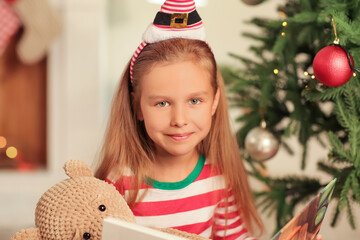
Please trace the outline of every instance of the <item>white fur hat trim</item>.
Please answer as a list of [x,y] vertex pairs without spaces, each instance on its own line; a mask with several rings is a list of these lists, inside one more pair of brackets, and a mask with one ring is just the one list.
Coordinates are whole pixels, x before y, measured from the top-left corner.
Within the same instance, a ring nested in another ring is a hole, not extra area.
[[205,29],[203,25],[189,29],[189,28],[178,30],[170,29],[172,30],[166,29],[162,29],[157,27],[151,23],[147,28],[144,33],[142,37],[145,42],[149,43],[153,43],[157,42],[174,38],[181,38],[199,40],[205,41],[206,38]]

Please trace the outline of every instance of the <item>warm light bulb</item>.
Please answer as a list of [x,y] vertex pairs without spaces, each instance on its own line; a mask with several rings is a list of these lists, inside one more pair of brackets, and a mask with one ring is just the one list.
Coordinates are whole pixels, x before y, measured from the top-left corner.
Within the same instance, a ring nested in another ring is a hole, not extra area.
[[283,32],[282,31],[281,36],[285,36],[286,34],[287,33]]
[[304,73],[305,76],[308,76],[309,74],[306,70]]
[[18,152],[16,148],[14,147],[9,147],[8,149],[7,147],[6,154],[9,158],[15,158],[17,156]]
[[274,71],[274,74],[278,74],[279,72],[279,70],[278,69],[274,69],[273,73]]
[[0,148],[4,148],[6,146],[7,142],[6,138],[2,136],[0,136]]
[[315,79],[315,75],[311,75],[311,79]]
[[356,77],[357,76],[356,73],[353,73],[353,76]]
[[285,20],[282,24],[283,27],[287,27],[288,24]]
[[285,12],[281,11],[279,11],[279,14],[281,18],[286,18],[287,17]]

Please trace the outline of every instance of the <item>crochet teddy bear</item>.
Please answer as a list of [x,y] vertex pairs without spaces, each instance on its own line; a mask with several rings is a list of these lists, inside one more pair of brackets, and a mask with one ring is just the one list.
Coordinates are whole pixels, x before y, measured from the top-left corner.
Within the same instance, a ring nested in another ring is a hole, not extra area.
[[[31,228],[20,231],[13,236],[11,240],[79,240],[83,239],[100,240],[102,232],[103,219],[107,217],[111,217],[120,219],[124,221],[135,223],[135,218],[126,202],[120,193],[116,190],[114,186],[102,180],[95,178],[91,169],[88,165],[79,160],[71,160],[64,164],[65,173],[71,178],[62,181],[53,186],[42,195],[37,204],[35,212],[35,222],[36,228]],[[206,240],[203,237],[173,229],[167,228],[158,230],[189,239],[198,240]]]

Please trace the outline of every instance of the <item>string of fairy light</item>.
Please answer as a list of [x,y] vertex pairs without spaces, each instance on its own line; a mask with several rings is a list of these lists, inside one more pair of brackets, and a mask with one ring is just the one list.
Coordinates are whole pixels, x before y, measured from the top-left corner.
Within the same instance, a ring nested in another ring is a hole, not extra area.
[[[315,75],[305,70],[304,69],[303,73],[306,78],[303,78],[296,76],[296,78],[305,82],[316,79]],[[334,31],[335,39],[332,44],[339,45],[340,41],[338,37],[336,27],[334,18],[331,18],[332,24]],[[357,75],[356,71],[357,72],[360,73],[360,71],[353,66],[352,65],[350,61],[350,56],[347,50],[345,49],[344,49],[347,53],[349,60],[349,64],[353,71],[353,76],[356,77]],[[281,32],[281,36],[285,38],[286,34],[285,28],[289,25],[287,21],[285,20],[283,21],[282,21],[281,25],[283,28],[283,30]],[[281,71],[277,68],[274,68],[273,73],[277,76],[280,72]],[[279,12],[280,16],[282,19],[286,18],[286,14],[283,12]],[[286,66],[285,67],[284,72],[287,74],[291,74],[287,71]]]
[[13,159],[17,157],[18,153],[18,152],[17,148],[16,148],[12,146],[8,146],[7,148],[7,139],[5,137],[1,136],[0,137],[0,150],[3,149],[5,149],[5,153],[8,158]]
[[[285,28],[288,26],[288,22],[287,21],[283,21],[281,25],[282,25],[283,29],[281,32],[281,36],[284,37],[286,36]],[[311,79],[315,79],[315,75],[308,73],[310,72],[304,71],[304,75],[306,76],[310,76],[310,80]],[[273,71],[274,74],[277,75],[281,72],[280,71],[278,68],[275,68]],[[279,13],[282,18],[285,18],[286,16],[287,15],[283,12],[281,12]],[[309,79],[296,77],[299,79],[304,81],[308,81]],[[286,71],[286,67],[285,66],[285,71],[288,75],[289,74],[287,70]]]

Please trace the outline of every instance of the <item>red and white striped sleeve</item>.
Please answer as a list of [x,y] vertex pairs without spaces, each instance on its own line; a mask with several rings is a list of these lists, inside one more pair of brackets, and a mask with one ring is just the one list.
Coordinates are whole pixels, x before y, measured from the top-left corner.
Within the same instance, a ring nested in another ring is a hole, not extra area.
[[225,198],[218,204],[215,210],[214,220],[213,233],[213,240],[256,240],[256,239],[248,235],[248,230],[244,226],[243,222],[239,214],[239,212],[235,204],[235,200],[230,190],[228,200],[228,206],[227,221],[226,218],[226,209]]

